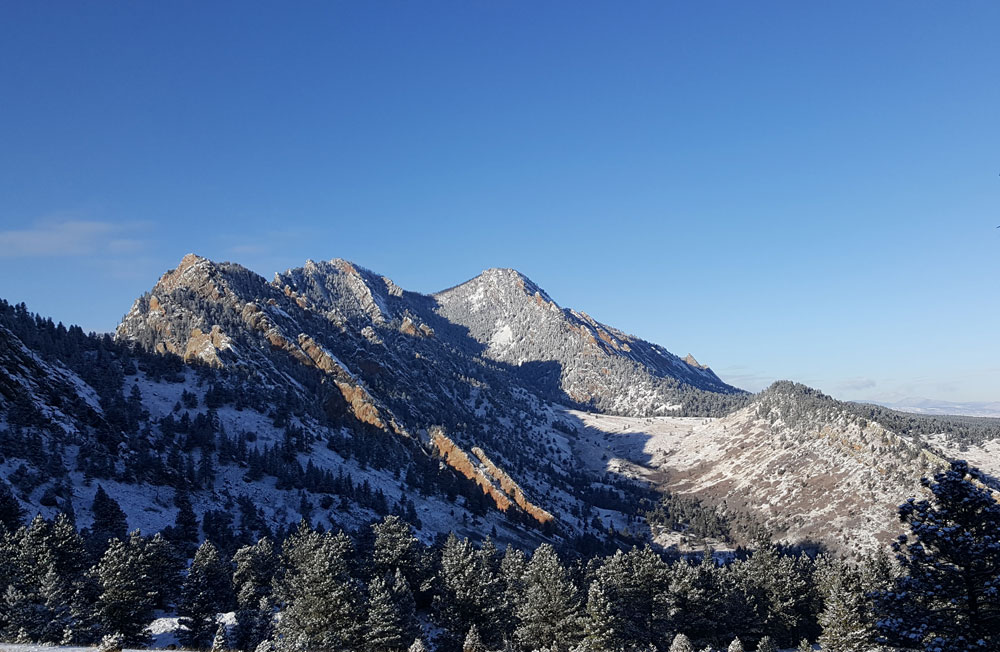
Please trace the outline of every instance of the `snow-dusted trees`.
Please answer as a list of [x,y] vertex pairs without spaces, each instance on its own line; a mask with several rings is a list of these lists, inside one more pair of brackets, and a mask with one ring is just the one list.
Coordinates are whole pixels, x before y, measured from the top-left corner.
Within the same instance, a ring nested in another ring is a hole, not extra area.
[[220,558],[218,551],[211,542],[206,541],[198,548],[182,586],[178,610],[180,622],[185,628],[181,637],[181,642],[188,647],[201,648],[209,646],[217,628],[217,613],[227,611],[232,600],[231,575],[229,564]]
[[819,623],[822,629],[822,633],[819,639],[823,649],[832,652],[866,652],[873,643],[873,634],[868,606],[862,587],[860,575],[856,569],[846,564],[838,564],[827,590],[823,596],[824,607],[819,616]]
[[19,637],[38,642],[59,643],[76,638],[74,618],[74,601],[84,578],[86,556],[82,539],[65,516],[60,516],[52,523],[37,516],[29,525],[5,536],[0,541],[0,579],[7,588],[0,592],[0,632],[10,640]]
[[491,644],[495,643],[497,623],[502,610],[502,589],[500,580],[488,561],[472,544],[468,539],[459,539],[452,534],[445,542],[441,552],[437,591],[434,600],[434,621],[447,632],[439,644],[447,650],[458,649],[471,625],[479,624],[481,636]]
[[757,652],[778,652],[778,648],[770,636],[764,635],[766,636],[762,637],[758,643]]
[[501,584],[501,607],[498,617],[499,627],[504,633],[505,637],[514,631],[517,623],[516,611],[524,590],[523,580],[527,565],[527,560],[523,551],[509,545],[500,561],[499,572]]
[[517,616],[520,624],[515,632],[515,640],[528,649],[566,650],[573,646],[581,637],[581,607],[577,589],[552,547],[547,544],[541,544],[528,563],[523,577],[524,593],[517,607]]
[[748,559],[734,563],[727,571],[725,580],[731,583],[732,592],[730,603],[735,610],[729,615],[734,621],[743,620],[733,623],[742,636],[752,640],[768,635],[781,645],[794,645],[805,632],[811,609],[811,587],[809,575],[811,563],[808,558],[782,555],[774,545],[766,541],[761,541]]
[[878,595],[880,618],[877,624],[881,635],[892,645],[945,652],[1000,649],[1000,507],[989,488],[990,480],[963,461],[954,461],[950,469],[922,482],[932,494],[932,500],[910,500],[899,507],[900,519],[909,526],[910,535],[903,535],[895,545],[903,572],[894,586]]
[[462,652],[489,652],[483,643],[478,631],[477,625],[472,625],[469,630],[462,646]]
[[271,540],[265,537],[253,545],[240,548],[234,555],[233,587],[236,601],[236,625],[233,632],[233,643],[236,648],[242,650],[255,650],[260,643],[272,635],[274,614],[273,581],[278,569],[278,560]]
[[[176,548],[161,536],[112,539],[106,553],[90,568],[86,542],[66,515],[51,522],[39,517],[15,532],[0,532],[0,639],[39,643],[95,643],[104,635],[121,634],[126,645],[140,644],[155,609],[179,613],[186,629],[182,641],[191,647],[228,646],[243,650],[309,649],[402,652],[428,634],[440,652],[496,650],[602,652],[623,650],[721,648],[731,641],[730,650],[757,649],[794,646],[796,641],[817,639],[831,652],[866,652],[874,648],[872,595],[878,595],[882,633],[917,632],[922,645],[946,650],[991,649],[998,610],[992,587],[997,581],[1000,511],[976,473],[959,464],[929,483],[934,500],[908,503],[901,509],[914,534],[898,546],[903,565],[902,578],[886,554],[875,554],[854,563],[821,556],[813,561],[762,543],[749,556],[718,565],[709,554],[700,561],[672,560],[647,547],[567,565],[550,545],[540,545],[532,555],[510,547],[502,557],[488,539],[480,546],[454,536],[430,548],[417,539],[403,521],[390,517],[354,533],[357,548],[348,535],[318,532],[303,522],[295,533],[280,532],[281,555],[268,538],[235,551],[232,569],[212,542],[198,548],[182,583]],[[218,612],[236,607],[236,623],[231,639],[214,641]],[[949,617],[978,626],[977,630],[948,630]],[[435,629],[424,633],[417,615],[432,618]],[[177,601],[164,588],[181,586]],[[979,639],[962,638],[964,631],[977,631]],[[103,544],[105,527],[92,533]]]
[[408,584],[398,567],[394,573],[383,578],[375,578],[369,583],[368,612],[365,628],[364,648],[369,652],[403,652],[419,633],[414,600]]
[[674,638],[669,648],[669,652],[695,652],[694,648],[689,638],[684,633],[678,633]]
[[147,639],[146,627],[151,620],[156,599],[156,587],[151,585],[150,570],[151,565],[145,541],[135,532],[124,540],[112,539],[96,569],[101,591],[96,606],[99,623],[104,634],[121,634],[128,645],[142,645]]
[[[710,553],[706,552],[698,564],[680,561],[670,567],[669,599],[672,609],[671,626],[676,631],[683,632],[696,641],[712,641],[719,646],[726,642],[717,636],[720,631],[726,631],[731,625],[733,612],[739,612],[741,606],[746,607],[741,596],[728,596],[721,581],[724,570],[718,567]],[[727,602],[727,596],[733,600]]]
[[588,626],[588,637],[594,644],[599,639],[612,650],[632,645],[643,646],[653,645],[665,650],[669,646],[671,638],[670,569],[662,559],[647,547],[625,553],[619,552],[608,558],[597,571],[588,596],[587,614],[592,623]]
[[353,549],[349,538],[345,534],[317,533],[303,522],[298,531],[286,540],[284,550],[285,575],[279,585],[279,597],[284,606],[278,628],[278,636],[293,646],[334,651],[354,651],[360,647],[363,630],[363,610],[362,593],[356,579],[351,575],[350,565]]
[[400,570],[410,583],[411,588],[418,588],[418,580],[423,569],[422,547],[413,533],[410,525],[395,515],[388,515],[381,522],[373,524],[374,546],[372,556],[373,576],[382,577],[395,574],[396,570]]

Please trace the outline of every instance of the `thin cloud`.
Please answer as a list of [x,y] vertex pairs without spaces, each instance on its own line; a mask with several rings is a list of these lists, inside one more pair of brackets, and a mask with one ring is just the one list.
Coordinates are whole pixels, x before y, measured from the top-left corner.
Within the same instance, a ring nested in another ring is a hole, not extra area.
[[103,221],[75,220],[40,221],[27,228],[0,231],[0,258],[91,256],[102,254],[136,253],[146,246],[143,241],[127,237],[128,233],[136,228],[137,224],[119,224]]
[[734,386],[753,392],[760,391],[774,382],[775,378],[754,373],[745,366],[741,365],[736,365],[717,369],[713,369],[722,380]]
[[238,255],[254,255],[270,253],[270,248],[264,245],[252,244],[243,244],[234,246],[228,248],[228,253]]
[[863,377],[856,377],[846,379],[837,385],[837,389],[846,390],[857,391],[869,389],[876,387],[877,383],[874,379]]

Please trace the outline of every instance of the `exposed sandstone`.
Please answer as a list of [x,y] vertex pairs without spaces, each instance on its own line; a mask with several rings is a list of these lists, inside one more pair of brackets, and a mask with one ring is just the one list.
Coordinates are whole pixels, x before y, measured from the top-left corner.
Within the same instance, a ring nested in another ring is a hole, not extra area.
[[182,357],[186,363],[196,359],[215,367],[222,367],[223,363],[219,356],[220,351],[232,350],[232,344],[230,338],[223,333],[218,325],[213,325],[209,333],[204,333],[198,328],[193,328],[190,334]]
[[505,494],[496,488],[490,480],[471,460],[465,452],[439,429],[434,429],[431,433],[431,442],[437,449],[446,463],[467,478],[477,483],[485,494],[489,496],[495,503],[498,509],[505,512],[513,503]]
[[544,523],[553,520],[552,514],[532,503],[527,499],[519,485],[503,470],[496,465],[485,453],[480,447],[473,447],[472,452],[482,463],[488,473],[499,483],[502,490],[514,499],[515,503],[539,522]]

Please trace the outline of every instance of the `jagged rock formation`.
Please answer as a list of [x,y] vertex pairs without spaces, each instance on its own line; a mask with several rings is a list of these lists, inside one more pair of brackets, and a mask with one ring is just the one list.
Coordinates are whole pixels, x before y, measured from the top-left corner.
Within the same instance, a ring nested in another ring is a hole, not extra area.
[[[343,260],[316,262],[277,275],[270,283],[239,266],[189,255],[162,277],[149,294],[138,299],[115,333],[118,340],[154,351],[185,355],[186,360],[227,367],[273,389],[307,386],[319,382],[338,394],[326,393],[326,410],[335,412],[341,406],[333,397],[338,395],[356,421],[397,436],[416,439],[467,478],[479,484],[501,511],[518,511],[541,525],[560,520],[553,514],[568,511],[580,512],[581,500],[576,489],[564,486],[573,468],[569,457],[552,459],[546,447],[563,434],[550,432],[551,408],[520,382],[517,370],[482,355],[483,347],[462,328],[440,315],[435,298],[404,291],[392,281]],[[445,450],[427,433],[439,427],[450,433]],[[579,517],[559,523],[570,531],[585,527]],[[544,507],[538,500],[554,487],[561,487]],[[473,451],[478,461],[472,462],[464,451]]]
[[[917,478],[940,464],[949,443],[989,446],[1000,434],[983,424],[920,422],[884,409],[840,403],[799,385],[781,384],[753,397],[724,384],[709,368],[557,305],[541,288],[513,270],[489,270],[474,280],[432,296],[407,292],[390,280],[345,261],[311,262],[267,280],[241,266],[188,255],[136,301],[111,340],[64,329],[3,303],[0,308],[0,472],[16,480],[19,499],[33,511],[73,503],[84,523],[95,478],[124,505],[132,526],[156,530],[174,518],[168,488],[191,490],[198,514],[241,507],[246,522],[279,526],[307,516],[329,527],[353,527],[391,511],[423,524],[425,539],[455,528],[475,537],[496,530],[498,540],[526,546],[544,540],[616,542],[634,546],[648,530],[642,516],[659,488],[695,497],[731,518],[754,518],[789,541],[819,540],[838,547],[869,547],[889,536],[894,505],[915,490]],[[943,433],[930,447],[927,436]]]
[[527,277],[512,269],[490,269],[470,281],[434,295],[440,306],[439,312],[450,321],[467,327],[471,336],[486,346],[486,356],[527,370],[525,376],[531,380],[531,365],[554,365],[558,368],[547,376],[533,378],[535,385],[555,396],[562,392],[575,402],[605,411],[633,416],[670,413],[685,403],[684,389],[736,395],[740,391],[725,383],[707,367],[700,365],[690,356],[682,359],[658,345],[650,343],[598,322],[585,313],[562,308]]

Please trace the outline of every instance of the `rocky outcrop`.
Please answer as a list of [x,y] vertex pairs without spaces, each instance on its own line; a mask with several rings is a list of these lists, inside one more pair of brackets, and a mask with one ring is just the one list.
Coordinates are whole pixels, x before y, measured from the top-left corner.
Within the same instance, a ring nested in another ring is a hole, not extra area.
[[514,503],[542,525],[555,519],[553,515],[529,501],[520,487],[510,476],[491,461],[480,447],[472,447],[472,452],[481,464],[477,463],[438,427],[431,430],[431,442],[446,463],[467,478],[475,482],[494,502],[500,511],[507,511]]
[[439,429],[432,429],[431,434],[431,442],[446,463],[462,475],[478,484],[484,493],[493,499],[498,509],[505,512],[511,507],[512,501],[490,481],[489,477],[477,466],[473,462],[465,452]]
[[222,367],[223,363],[219,356],[220,352],[233,351],[231,339],[223,333],[218,325],[213,325],[209,333],[204,333],[198,328],[192,329],[186,344],[183,356],[184,362],[199,361],[214,367]]
[[684,362],[692,367],[703,370],[708,369],[706,366],[699,364],[692,354],[688,353],[683,360]]
[[550,513],[529,501],[525,496],[520,486],[504,471],[493,462],[480,447],[473,447],[472,452],[480,461],[488,474],[499,483],[500,487],[508,496],[512,497],[515,503],[540,523],[547,523],[555,518]]

